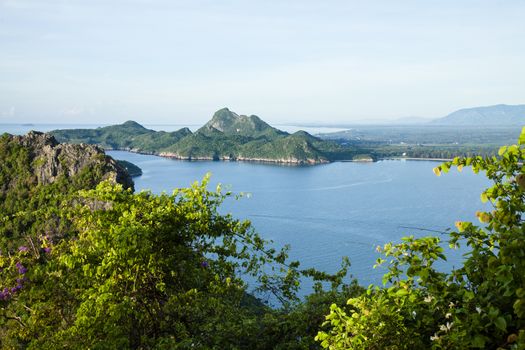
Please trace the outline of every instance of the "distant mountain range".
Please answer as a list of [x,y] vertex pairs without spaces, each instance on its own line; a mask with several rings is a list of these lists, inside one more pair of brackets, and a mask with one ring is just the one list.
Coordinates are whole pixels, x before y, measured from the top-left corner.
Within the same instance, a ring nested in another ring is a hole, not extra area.
[[461,109],[441,118],[431,121],[431,124],[436,125],[459,125],[496,126],[525,125],[525,105],[511,105],[499,104],[499,105],[480,107]]
[[525,125],[525,105],[512,105],[498,104],[500,105],[468,108],[458,110],[443,117],[435,119],[414,116],[410,116],[387,120],[383,119],[362,119],[349,122],[323,122],[293,123],[289,124],[299,127],[306,127],[315,128],[326,127],[346,129],[365,126],[379,126],[377,127],[389,126],[461,126],[459,125],[480,127],[487,126],[520,126]]
[[331,141],[322,140],[303,131],[291,134],[272,127],[255,115],[248,116],[236,114],[227,108],[223,108],[215,113],[210,121],[193,133],[187,127],[173,132],[156,131],[148,129],[133,121],[128,121],[122,124],[93,129],[78,129],[56,130],[50,132],[59,142],[97,144],[107,149],[118,149],[188,160],[233,160],[256,161],[297,164],[318,164],[338,160],[367,159],[371,157],[363,156],[356,147],[343,146]]

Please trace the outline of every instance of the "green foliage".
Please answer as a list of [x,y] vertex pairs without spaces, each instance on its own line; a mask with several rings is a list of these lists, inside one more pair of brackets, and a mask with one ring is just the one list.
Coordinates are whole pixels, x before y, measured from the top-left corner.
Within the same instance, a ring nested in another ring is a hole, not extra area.
[[[312,269],[301,270],[298,262],[287,261],[287,250],[270,249],[249,223],[218,213],[218,207],[228,194],[206,190],[207,178],[203,183],[158,196],[145,192],[134,194],[130,190],[103,180],[112,168],[108,166],[109,159],[93,147],[88,155],[80,146],[67,146],[68,151],[59,152],[56,163],[49,163],[49,154],[42,151],[45,145],[55,147],[54,141],[41,133],[25,137],[2,136],[0,144],[1,211],[0,238],[0,348],[54,349],[59,348],[99,349],[130,348],[138,349],[233,348],[265,349],[269,347],[305,349],[315,348],[314,337],[330,302],[335,299],[344,300],[362,291],[355,281],[345,285],[349,263],[346,259],[340,272],[332,276]],[[273,309],[248,293],[248,287],[239,276],[251,275],[259,293],[272,295]],[[316,291],[302,303],[296,296],[302,276],[316,280]],[[135,123],[127,122],[124,129],[141,130]],[[321,289],[321,282],[332,284],[328,290]],[[61,171],[53,172],[53,166],[62,166]]]
[[523,220],[525,187],[525,127],[517,145],[500,148],[499,157],[456,158],[434,169],[437,176],[447,172],[454,166],[460,171],[466,166],[470,166],[476,173],[482,171],[495,183],[481,194],[481,201],[490,201],[494,208],[492,212],[477,212],[481,227],[469,222],[456,222],[457,231],[450,233],[449,245],[454,248],[465,243],[469,248],[463,266],[449,273],[439,272],[434,262],[446,259],[439,237],[405,238],[401,244],[388,244],[378,250],[384,253],[386,260],[378,259],[379,264],[388,262],[389,270],[384,279],[386,286],[382,288],[370,287],[365,295],[348,300],[346,308],[333,305],[325,323],[327,329],[318,333],[317,339],[324,348],[337,349],[465,349],[469,348],[502,349],[525,349],[525,227]]
[[[34,349],[79,348],[109,349],[120,348],[181,348],[234,348],[267,349],[270,343],[278,348],[306,349],[315,346],[313,339],[329,301],[338,298],[343,300],[362,290],[354,283],[342,285],[350,263],[345,263],[337,275],[328,275],[311,269],[299,270],[299,262],[288,262],[286,250],[277,251],[266,247],[267,243],[254,231],[249,223],[218,213],[218,208],[227,194],[207,191],[205,178],[202,184],[195,183],[191,188],[174,190],[173,194],[154,195],[148,192],[135,194],[119,185],[102,182],[93,190],[83,190],[67,197],[66,206],[40,208],[40,215],[55,214],[59,222],[68,222],[68,239],[50,239],[46,237],[31,241],[31,246],[8,250],[0,259],[0,287],[18,288],[0,301],[0,348],[30,348]],[[239,276],[247,274],[258,281],[260,291],[272,293],[281,306],[277,309],[270,308],[248,294],[246,285]],[[296,297],[300,276],[308,276],[319,281],[332,282],[332,288],[325,292],[318,283],[316,292],[303,304]],[[22,274],[25,281],[17,281]],[[25,269],[21,275],[20,265]]]

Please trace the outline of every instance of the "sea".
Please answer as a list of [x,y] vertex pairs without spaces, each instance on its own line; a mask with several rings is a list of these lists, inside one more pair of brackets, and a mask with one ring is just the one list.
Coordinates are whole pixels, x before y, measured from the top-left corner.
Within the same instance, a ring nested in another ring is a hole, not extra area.
[[[432,161],[385,160],[371,163],[340,162],[311,166],[291,166],[244,162],[216,161],[184,161],[120,151],[107,151],[112,157],[129,161],[139,166],[144,171],[142,176],[134,178],[136,191],[171,192],[176,188],[189,186],[196,181],[201,181],[206,174],[211,174],[209,188],[213,190],[218,184],[235,194],[242,194],[239,199],[228,198],[221,207],[221,213],[230,213],[238,219],[250,221],[257,232],[277,248],[290,245],[290,259],[300,261],[303,268],[313,268],[332,273],[338,270],[343,256],[347,256],[351,262],[350,274],[365,286],[372,284],[380,285],[385,268],[372,268],[380,255],[375,248],[389,242],[400,242],[402,237],[412,235],[418,237],[432,235],[441,237],[446,247],[447,232],[457,220],[477,222],[476,210],[487,210],[487,205],[480,202],[480,193],[491,184],[482,174],[475,174],[467,168],[460,172],[454,169],[438,178],[431,170],[440,163]],[[444,272],[460,265],[466,252],[464,248],[458,251],[447,251],[449,259],[438,266]],[[0,132],[23,134],[29,129],[38,129],[39,125],[10,127],[0,124]],[[53,129],[87,127],[76,125],[54,125],[45,131]],[[303,295],[311,289],[312,283],[304,280]]]

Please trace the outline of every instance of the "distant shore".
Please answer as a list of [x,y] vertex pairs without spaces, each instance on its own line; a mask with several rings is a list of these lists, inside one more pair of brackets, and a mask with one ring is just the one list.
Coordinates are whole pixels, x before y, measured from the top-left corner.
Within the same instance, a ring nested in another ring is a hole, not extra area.
[[155,152],[150,152],[127,148],[102,148],[106,151],[124,151],[132,153],[147,155],[151,155],[169,159],[172,159],[184,161],[215,161],[238,162],[245,162],[260,163],[284,165],[297,166],[311,166],[331,163],[332,162],[324,159],[317,160],[311,159],[304,160],[281,158],[282,159],[260,158],[254,158],[236,157],[238,158],[220,157],[215,158],[203,156],[195,157],[191,157],[181,156],[173,153]]
[[122,151],[139,154],[156,156],[169,159],[173,159],[192,162],[199,161],[215,161],[238,162],[244,162],[281,165],[296,166],[309,166],[333,163],[338,162],[370,163],[386,160],[398,160],[443,162],[451,161],[454,159],[440,158],[427,158],[405,157],[388,157],[375,159],[369,158],[341,160],[329,161],[323,160],[319,161],[303,162],[295,160],[252,158],[247,158],[241,157],[232,159],[224,157],[219,158],[205,157],[182,157],[171,154],[156,153],[124,148],[120,149],[116,148],[105,148],[105,151]]
[[401,160],[420,161],[426,161],[445,162],[451,161],[454,159],[444,158],[425,158],[407,157],[384,157],[386,158],[381,158],[378,160]]

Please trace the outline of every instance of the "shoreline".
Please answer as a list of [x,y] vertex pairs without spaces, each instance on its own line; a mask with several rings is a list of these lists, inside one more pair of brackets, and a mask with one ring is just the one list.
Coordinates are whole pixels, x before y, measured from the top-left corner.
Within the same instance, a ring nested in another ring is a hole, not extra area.
[[282,159],[254,158],[247,158],[243,157],[235,158],[228,158],[224,157],[220,158],[206,157],[184,157],[173,154],[167,154],[143,151],[123,148],[104,148],[105,151],[123,151],[131,153],[156,156],[168,159],[173,159],[182,161],[195,162],[207,161],[242,162],[268,164],[294,166],[311,166],[327,164],[339,162],[368,163],[375,163],[379,161],[391,160],[402,161],[421,161],[444,162],[451,161],[454,159],[438,158],[427,158],[405,157],[387,157],[375,159],[352,159],[346,160],[342,159],[333,161],[327,160],[314,161],[314,160],[303,161]]
[[400,160],[419,161],[427,161],[442,162],[446,162],[454,160],[452,159],[454,158],[447,159],[449,158],[426,158],[406,157],[384,157],[386,158],[381,158],[378,160]]
[[106,151],[122,151],[139,154],[156,156],[164,158],[191,162],[194,161],[215,161],[238,162],[263,163],[270,164],[294,166],[312,166],[332,163],[332,161],[321,159],[323,160],[318,160],[308,159],[305,161],[294,159],[280,159],[258,158],[249,158],[243,157],[235,158],[223,157],[219,158],[209,157],[186,157],[171,153],[162,153],[150,152],[125,148],[102,148]]

